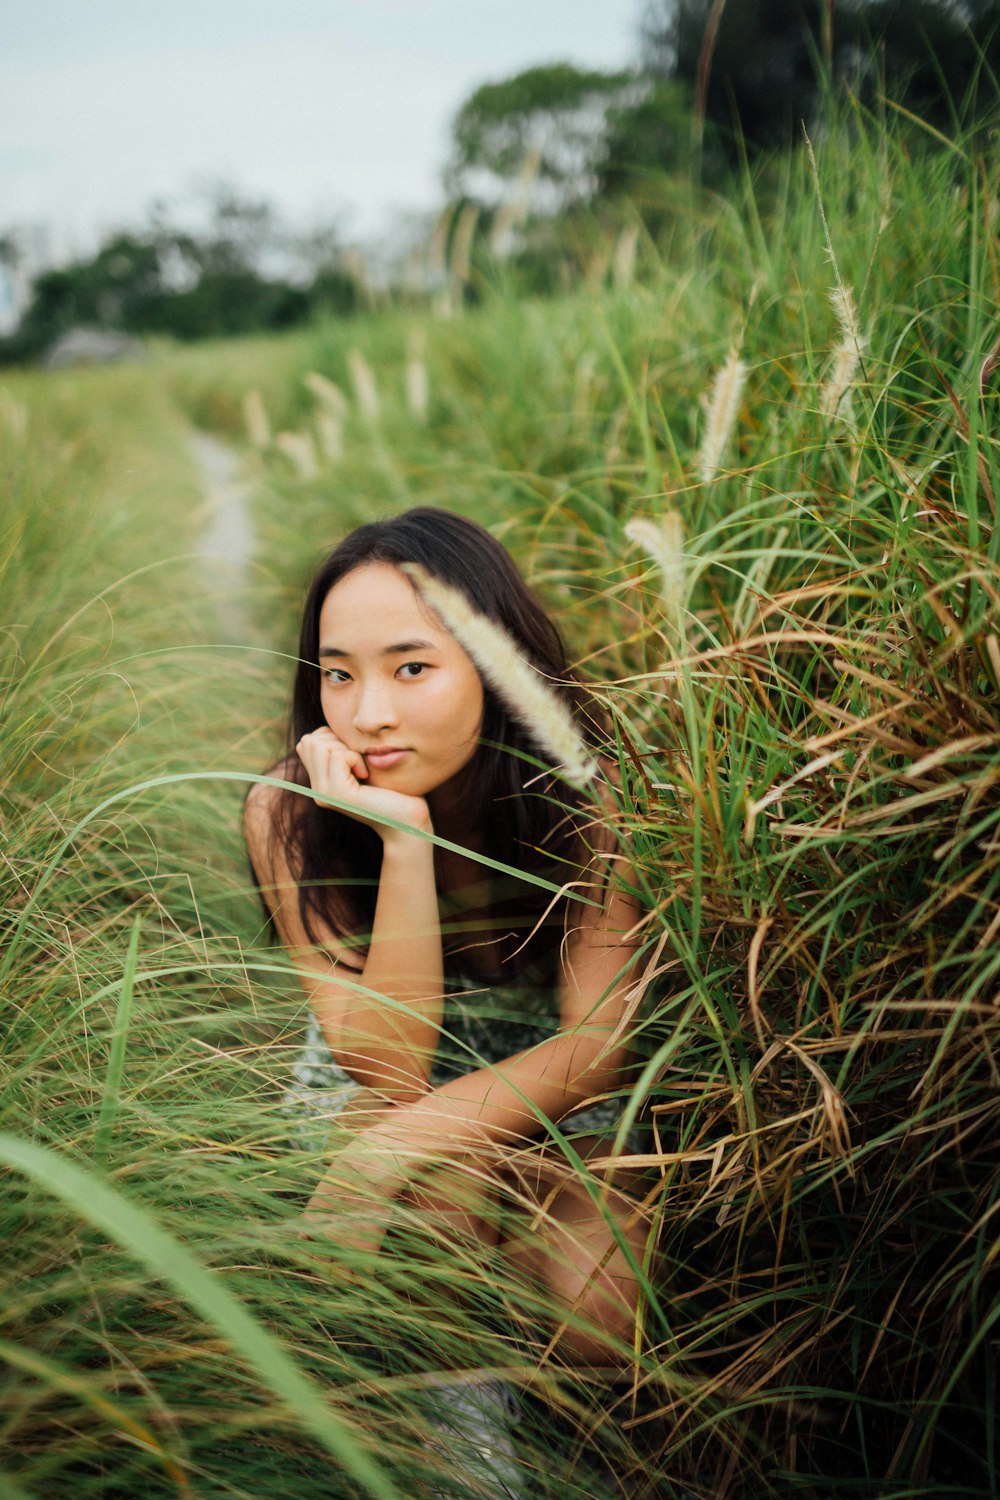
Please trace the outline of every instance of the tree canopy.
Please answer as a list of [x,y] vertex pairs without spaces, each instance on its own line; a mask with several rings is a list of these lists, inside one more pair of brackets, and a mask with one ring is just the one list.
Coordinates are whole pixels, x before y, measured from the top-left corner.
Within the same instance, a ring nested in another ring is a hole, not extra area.
[[644,65],[655,76],[685,81],[691,89],[697,111],[725,132],[738,131],[751,148],[783,145],[816,118],[826,81],[845,84],[864,99],[882,92],[933,123],[943,124],[978,107],[977,80],[1000,72],[1000,0],[789,0],[652,0],[647,12],[642,47]]
[[530,69],[505,80],[484,85],[477,89],[460,109],[452,125],[452,156],[446,172],[446,185],[453,196],[499,198],[530,161],[557,206],[589,194],[595,186],[595,175],[603,156],[608,112],[638,100],[648,86],[633,73],[589,71],[559,63]]
[[347,271],[334,229],[328,228],[302,236],[290,235],[269,203],[248,199],[223,183],[203,192],[198,227],[178,222],[173,211],[160,204],[145,228],[111,235],[93,256],[42,272],[32,282],[31,297],[16,331],[0,341],[0,358],[14,360],[39,356],[68,330],[79,325],[138,334],[165,334],[184,339],[233,335],[291,326],[321,312],[351,313],[359,301],[356,278]]

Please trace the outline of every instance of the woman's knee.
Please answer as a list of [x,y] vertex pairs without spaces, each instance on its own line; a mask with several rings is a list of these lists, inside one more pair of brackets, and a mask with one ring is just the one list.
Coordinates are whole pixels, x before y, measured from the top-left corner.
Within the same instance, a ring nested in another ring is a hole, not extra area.
[[558,1348],[577,1362],[608,1364],[627,1358],[634,1345],[642,1303],[641,1284],[613,1232],[582,1231],[578,1224],[550,1224],[540,1231],[505,1245],[508,1259],[532,1294],[529,1298],[558,1337]]
[[568,1266],[551,1266],[547,1281],[547,1291],[551,1300],[550,1317],[558,1332],[558,1348],[579,1362],[596,1363],[618,1363],[628,1358],[634,1347],[641,1302],[640,1287],[630,1270],[610,1272],[600,1259],[595,1258]]
[[495,1196],[484,1183],[469,1172],[458,1168],[441,1170],[426,1175],[420,1182],[410,1187],[402,1197],[401,1203],[409,1212],[411,1223],[422,1223],[431,1236],[452,1245],[461,1245],[469,1249],[492,1249],[498,1242],[497,1211]]

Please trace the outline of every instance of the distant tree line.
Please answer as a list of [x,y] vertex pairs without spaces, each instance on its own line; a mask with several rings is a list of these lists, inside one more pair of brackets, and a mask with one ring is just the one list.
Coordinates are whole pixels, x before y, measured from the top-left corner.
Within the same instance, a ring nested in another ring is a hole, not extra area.
[[535,294],[554,291],[607,258],[607,245],[623,225],[639,212],[653,234],[673,215],[665,180],[680,173],[723,191],[728,175],[745,160],[803,144],[803,128],[818,136],[836,106],[849,97],[869,108],[898,109],[934,130],[996,126],[1000,118],[1000,0],[649,0],[641,29],[637,67],[627,71],[580,70],[565,63],[536,67],[476,89],[454,118],[446,185],[453,198],[480,216],[473,252],[481,286],[488,283],[497,226],[532,178],[534,216],[520,231],[504,265],[506,282]]
[[846,86],[865,103],[882,94],[935,126],[948,126],[997,109],[996,79],[1000,73],[1000,0],[663,0],[649,7],[643,31],[643,64],[652,77],[682,79],[690,91],[694,110],[725,135],[738,135],[750,150],[784,145],[818,117],[827,91]]
[[[638,63],[632,70],[605,72],[558,64],[535,67],[476,89],[455,116],[444,183],[454,206],[445,253],[461,244],[460,261],[487,268],[503,244],[507,282],[530,294],[558,291],[579,263],[584,218],[616,220],[623,197],[639,205],[655,230],[658,180],[680,169],[720,183],[740,159],[802,141],[802,129],[820,130],[828,101],[847,92],[869,106],[901,108],[934,128],[997,124],[1000,95],[1000,0],[649,0],[640,33]],[[364,298],[364,287],[332,230],[304,238],[287,235],[269,208],[221,187],[209,198],[207,220],[199,231],[178,228],[161,209],[144,230],[114,235],[93,257],[47,271],[37,278],[17,332],[0,342],[0,360],[35,358],[74,325],[190,339],[286,328],[323,314],[350,315]],[[511,211],[531,196],[533,228]],[[477,279],[462,273],[461,296],[477,296]],[[0,261],[17,250],[0,235]]]
[[513,178],[532,152],[542,181],[561,205],[628,192],[646,177],[689,164],[694,141],[705,171],[723,173],[741,156],[802,141],[802,127],[817,128],[828,98],[847,89],[869,106],[882,96],[939,129],[996,117],[1000,90],[1000,0],[650,0],[641,29],[639,66],[632,73],[580,71],[565,65],[531,69],[515,78],[482,87],[465,103],[454,123],[449,181],[453,189],[473,195],[494,181]]
[[[167,335],[183,340],[288,328],[329,312],[342,317],[355,311],[363,291],[331,229],[295,238],[282,227],[270,205],[245,199],[228,187],[217,187],[207,194],[201,229],[172,225],[165,209],[156,209],[145,229],[114,234],[93,256],[42,272],[32,283],[30,299],[16,331],[0,341],[0,360],[32,360],[47,351],[68,329],[83,326],[142,335]],[[16,256],[16,244],[5,245],[8,260]]]

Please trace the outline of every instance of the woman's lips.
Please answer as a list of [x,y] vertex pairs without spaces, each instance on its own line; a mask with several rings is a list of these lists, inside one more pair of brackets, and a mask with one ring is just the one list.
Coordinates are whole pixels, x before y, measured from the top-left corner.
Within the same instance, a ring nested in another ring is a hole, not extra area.
[[405,749],[388,749],[380,751],[372,751],[364,752],[364,758],[369,768],[383,770],[388,769],[398,764],[410,752]]

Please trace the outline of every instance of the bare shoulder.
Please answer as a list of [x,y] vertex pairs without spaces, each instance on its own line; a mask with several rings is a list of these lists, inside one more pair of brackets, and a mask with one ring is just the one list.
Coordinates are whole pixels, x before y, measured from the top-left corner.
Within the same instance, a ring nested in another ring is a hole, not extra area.
[[[264,782],[252,784],[244,803],[243,828],[247,851],[262,899],[274,922],[284,946],[292,951],[311,946],[301,920],[296,884],[280,827],[281,789]],[[264,773],[284,780],[285,768],[283,762]]]
[[[345,960],[349,969],[356,969],[356,962],[342,938],[319,915],[312,919],[313,934],[306,932],[300,905],[298,882],[281,817],[283,799],[287,794],[279,787],[263,781],[252,784],[244,803],[243,824],[247,850],[262,898],[272,918],[283,945],[316,978],[327,979],[336,964]],[[282,761],[264,773],[279,780],[292,780],[290,761]],[[308,992],[310,980],[302,974]]]
[[618,874],[617,884],[627,883],[631,870],[626,850],[627,846],[623,821],[622,790],[620,771],[618,763],[603,755],[600,760],[601,775],[594,780],[590,792],[592,800],[586,825],[582,831],[584,850],[582,875],[584,883],[605,891],[613,874]]
[[[243,829],[250,860],[261,884],[270,883],[276,873],[287,873],[287,862],[279,832],[279,818],[283,795],[281,788],[264,782],[252,783],[244,802],[243,817]],[[290,767],[286,760],[271,767],[265,774],[280,779],[287,779]]]

